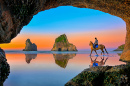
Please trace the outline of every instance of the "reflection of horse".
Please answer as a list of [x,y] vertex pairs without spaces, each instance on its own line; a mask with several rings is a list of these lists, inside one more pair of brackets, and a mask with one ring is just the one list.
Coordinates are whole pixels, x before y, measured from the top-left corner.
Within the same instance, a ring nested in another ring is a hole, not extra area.
[[104,62],[104,55],[103,58],[101,56],[101,61],[97,61],[96,62],[97,58],[96,56],[95,60],[92,60],[91,56],[90,55],[91,62],[90,69],[92,67],[99,66],[103,66],[107,60],[109,58],[107,57]]
[[101,49],[100,50],[102,51],[101,54],[101,56],[103,51],[103,55],[104,54],[104,50],[103,50],[104,48],[106,52],[108,55],[108,53],[104,45],[100,44],[99,43],[98,48],[94,49],[96,48],[93,48],[93,41],[92,43],[91,40],[89,45],[91,46],[91,51],[90,55],[91,55],[93,50],[95,51],[97,55],[98,55],[96,51],[97,50]]

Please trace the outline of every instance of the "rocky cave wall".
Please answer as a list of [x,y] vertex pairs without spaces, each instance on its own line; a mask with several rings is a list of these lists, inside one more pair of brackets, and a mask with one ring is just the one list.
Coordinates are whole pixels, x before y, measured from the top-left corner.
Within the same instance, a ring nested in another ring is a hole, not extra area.
[[130,1],[128,0],[0,0],[0,43],[9,43],[11,40],[12,39],[17,36],[18,33],[20,33],[21,29],[30,22],[34,15],[36,15],[38,12],[53,8],[55,8],[59,6],[71,6],[83,8],[88,8],[97,10],[102,11],[121,18],[126,22],[126,30],[127,30],[125,42],[125,48],[122,54],[120,59],[124,61],[130,61]]

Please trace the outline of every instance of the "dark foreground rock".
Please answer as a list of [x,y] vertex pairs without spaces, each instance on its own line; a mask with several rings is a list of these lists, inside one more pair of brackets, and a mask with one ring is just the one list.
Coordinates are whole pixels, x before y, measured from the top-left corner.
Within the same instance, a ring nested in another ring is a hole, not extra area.
[[62,35],[60,35],[57,39],[56,37],[55,42],[51,51],[77,51],[76,46],[70,43],[69,42],[66,35],[64,34]]
[[27,38],[26,42],[26,46],[24,50],[23,48],[23,51],[37,51],[37,47],[36,44],[33,43],[32,45],[32,43],[29,38],[28,40]]
[[75,77],[65,84],[65,86],[130,86],[130,64],[125,65],[111,66],[102,66],[94,67],[86,69]]
[[7,79],[10,72],[10,67],[8,63],[7,64],[7,59],[5,57],[5,53],[1,48],[0,51],[0,86],[3,86],[4,81]]

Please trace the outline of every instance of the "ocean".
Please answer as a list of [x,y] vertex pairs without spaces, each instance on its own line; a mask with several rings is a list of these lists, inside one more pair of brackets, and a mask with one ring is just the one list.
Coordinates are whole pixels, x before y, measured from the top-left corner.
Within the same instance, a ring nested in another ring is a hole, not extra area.
[[70,80],[84,70],[84,69],[89,68],[94,66],[93,63],[95,61],[99,62],[97,66],[107,66],[105,65],[113,66],[123,64],[127,64],[124,62],[119,61],[120,57],[120,53],[121,55],[122,51],[117,51],[109,50],[108,53],[110,54],[100,55],[101,51],[98,51],[99,56],[96,56],[95,51],[90,57],[90,50],[72,51],[66,51],[62,52],[54,51],[29,51],[11,50],[5,50],[6,54],[7,62],[9,63],[10,67],[10,73],[8,77],[4,83],[4,86],[63,86]]

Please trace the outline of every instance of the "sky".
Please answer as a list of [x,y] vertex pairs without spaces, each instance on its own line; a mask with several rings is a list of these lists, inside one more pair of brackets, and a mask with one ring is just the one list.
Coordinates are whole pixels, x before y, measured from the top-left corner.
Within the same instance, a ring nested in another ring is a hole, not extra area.
[[102,44],[106,46],[106,48],[116,48],[120,45],[125,43],[126,27],[126,25],[124,21],[120,18],[97,10],[85,8],[79,8],[71,6],[59,6],[61,7],[54,8],[40,12],[32,18],[32,19],[28,25],[23,27],[20,33],[15,38],[11,40],[11,43],[5,44],[0,44],[0,47],[6,50],[21,50],[25,48],[25,42],[28,38],[32,41],[31,42],[36,44],[38,48],[38,50],[51,50],[55,41],[55,40],[58,36],[62,34],[66,34],[69,42],[75,45],[77,45],[76,46],[78,50],[83,49],[90,49],[89,42],[92,41],[94,42],[96,40],[93,38],[97,37],[99,44]]

